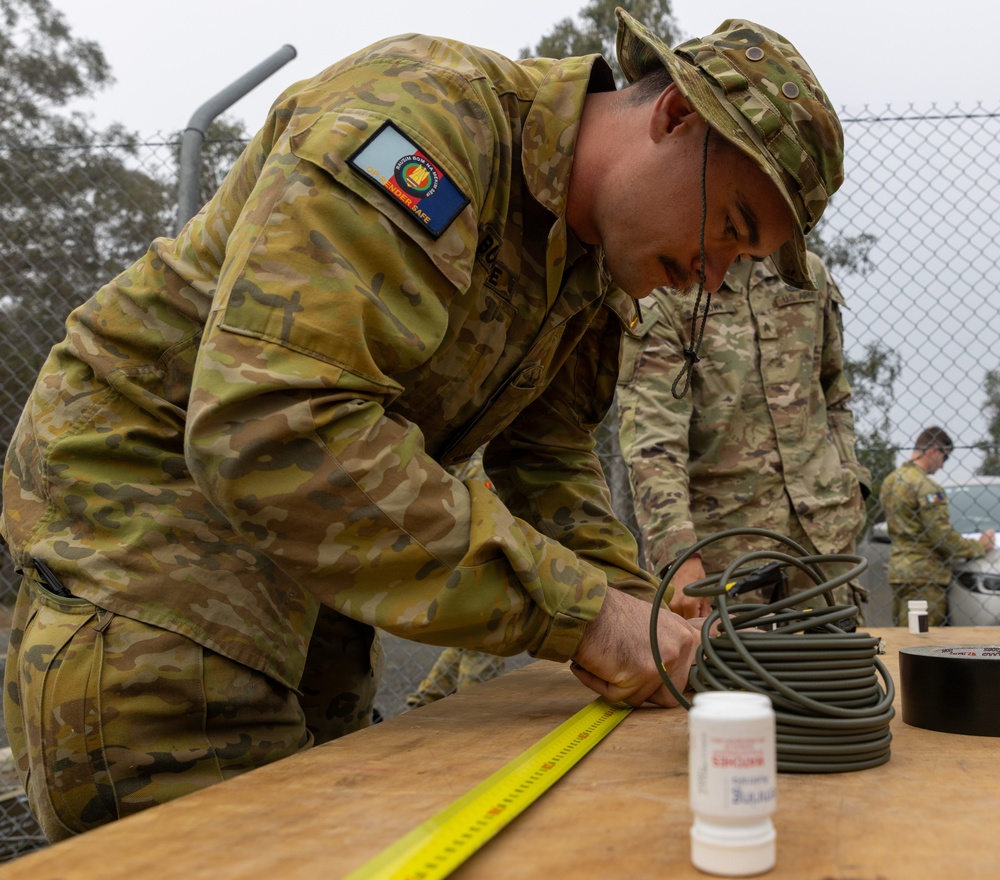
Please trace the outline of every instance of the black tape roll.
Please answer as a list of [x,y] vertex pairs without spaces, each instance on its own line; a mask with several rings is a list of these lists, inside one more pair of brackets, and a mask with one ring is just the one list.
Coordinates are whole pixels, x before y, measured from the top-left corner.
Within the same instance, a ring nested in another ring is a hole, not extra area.
[[903,722],[918,727],[943,732],[982,736],[1000,736],[1000,645],[939,645],[901,648],[899,656]]

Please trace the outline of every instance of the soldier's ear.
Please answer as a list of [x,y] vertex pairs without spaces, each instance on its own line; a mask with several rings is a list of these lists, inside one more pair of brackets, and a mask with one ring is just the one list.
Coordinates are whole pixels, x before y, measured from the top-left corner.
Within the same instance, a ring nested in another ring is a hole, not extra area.
[[670,83],[660,94],[652,104],[649,122],[649,135],[656,143],[665,136],[677,132],[684,127],[696,127],[706,125],[703,120],[680,90],[675,83]]

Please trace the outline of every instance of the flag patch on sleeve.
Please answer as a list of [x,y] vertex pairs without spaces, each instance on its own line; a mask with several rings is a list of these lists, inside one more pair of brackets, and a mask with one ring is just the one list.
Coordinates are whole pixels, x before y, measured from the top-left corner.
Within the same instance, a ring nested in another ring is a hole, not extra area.
[[927,494],[927,502],[931,504],[940,502],[944,501],[944,496],[942,492],[936,492]]
[[470,201],[456,186],[429,155],[406,136],[390,121],[386,121],[359,149],[348,158],[348,163],[357,173],[373,182],[435,239],[439,238]]

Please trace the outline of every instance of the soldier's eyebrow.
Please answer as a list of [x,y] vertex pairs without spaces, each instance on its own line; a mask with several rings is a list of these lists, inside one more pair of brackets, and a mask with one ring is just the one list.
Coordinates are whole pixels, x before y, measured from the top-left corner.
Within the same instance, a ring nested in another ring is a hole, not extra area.
[[736,197],[736,207],[740,214],[747,229],[747,239],[750,246],[755,247],[759,246],[760,242],[760,224],[756,213],[743,194],[738,191]]

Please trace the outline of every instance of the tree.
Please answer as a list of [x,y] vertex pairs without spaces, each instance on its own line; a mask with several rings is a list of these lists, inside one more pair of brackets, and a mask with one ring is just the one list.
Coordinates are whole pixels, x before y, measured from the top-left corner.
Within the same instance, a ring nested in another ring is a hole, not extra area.
[[647,26],[669,44],[674,43],[679,33],[671,8],[669,0],[637,0],[627,3],[616,0],[591,0],[578,13],[579,23],[570,18],[566,18],[556,23],[549,34],[541,38],[534,48],[523,48],[520,53],[521,59],[532,56],[557,58],[595,53],[600,53],[610,62],[617,83],[621,86],[626,82],[616,59],[615,44],[617,29],[616,6],[623,6],[636,18]]
[[872,493],[867,502],[870,517],[876,520],[882,518],[878,497],[882,481],[894,469],[896,448],[888,439],[890,424],[889,412],[895,398],[895,385],[901,370],[901,359],[897,352],[880,341],[867,343],[864,349],[864,356],[856,360],[844,355],[844,370],[852,389],[851,403],[856,423],[855,435],[858,459],[872,474]]
[[983,411],[987,418],[987,428],[989,437],[976,444],[976,448],[980,449],[984,454],[984,458],[976,472],[980,475],[993,476],[1000,476],[1000,370],[987,370],[984,377],[984,389],[986,400]]
[[828,242],[824,236],[827,229],[827,220],[825,216],[807,237],[807,247],[818,255],[830,270],[840,269],[865,276],[875,267],[870,258],[871,251],[877,241],[876,237],[868,232],[852,236],[837,233]]
[[[45,0],[0,0],[0,213],[5,218],[0,233],[0,304],[6,329],[2,339],[2,355],[8,376],[4,391],[12,404],[20,404],[47,350],[55,339],[67,310],[95,290],[99,283],[120,271],[123,261],[137,253],[170,202],[162,184],[134,166],[137,138],[118,125],[93,133],[82,115],[59,113],[69,101],[94,94],[112,81],[107,63],[97,43],[73,38],[63,16]],[[118,145],[114,152],[103,145],[111,143]]]
[[[242,122],[229,120],[225,117],[220,117],[208,127],[200,156],[201,170],[199,186],[200,204],[206,203],[214,194],[233,165],[244,149],[249,139],[245,128]],[[178,147],[175,159],[179,167],[180,157],[180,144],[183,132],[178,132],[175,137]]]
[[[878,496],[882,481],[894,469],[896,449],[889,439],[891,422],[889,413],[895,399],[895,383],[901,371],[901,359],[897,353],[880,341],[867,343],[862,357],[855,360],[844,354],[844,370],[852,390],[851,407],[855,417],[855,442],[858,459],[872,474],[872,492],[867,501],[868,517],[875,522],[882,517]],[[829,269],[836,275],[836,269],[864,276],[874,268],[869,254],[877,240],[870,232],[851,236],[840,233],[828,238],[827,222],[825,218],[807,237],[807,246],[821,257]]]
[[[61,337],[65,314],[140,256],[155,237],[172,229],[176,198],[176,166],[167,165],[152,171],[142,165],[140,136],[118,123],[98,132],[91,128],[85,115],[64,110],[70,101],[94,95],[113,81],[106,59],[96,42],[74,38],[63,16],[46,0],[0,0],[0,217],[0,315],[5,329],[0,338],[0,353],[7,378],[0,393],[0,435],[8,437],[39,368],[51,345]],[[220,123],[210,130],[211,145],[205,152],[211,168],[202,175],[207,187],[217,182],[241,146],[242,126]]]

